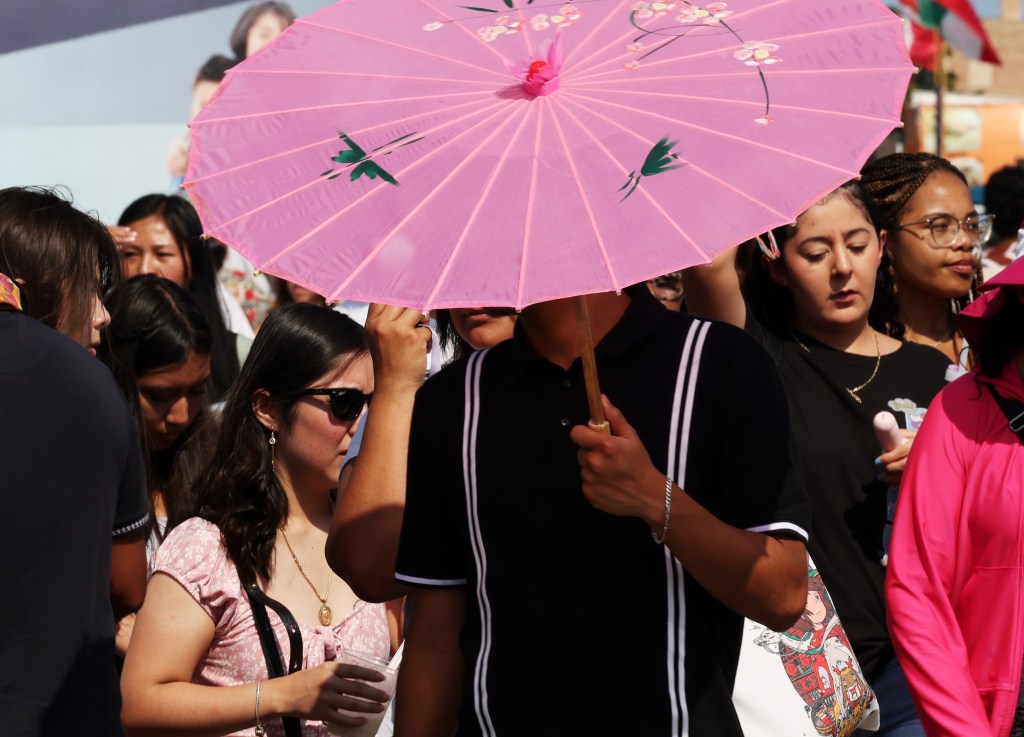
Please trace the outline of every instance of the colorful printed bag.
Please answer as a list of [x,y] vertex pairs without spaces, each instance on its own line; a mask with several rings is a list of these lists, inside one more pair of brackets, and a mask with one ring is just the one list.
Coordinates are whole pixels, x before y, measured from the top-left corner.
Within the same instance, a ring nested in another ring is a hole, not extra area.
[[750,620],[745,620],[739,663],[733,694],[734,704],[746,737],[849,737],[857,728],[876,732],[880,723],[877,700],[866,681],[825,586],[812,560],[808,555],[808,600],[805,612],[794,626],[784,632],[776,632]]

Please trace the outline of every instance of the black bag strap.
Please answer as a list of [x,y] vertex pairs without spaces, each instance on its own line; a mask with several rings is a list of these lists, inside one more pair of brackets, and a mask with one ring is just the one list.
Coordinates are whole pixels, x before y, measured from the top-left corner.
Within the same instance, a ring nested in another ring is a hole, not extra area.
[[[302,649],[301,633],[293,616],[285,606],[267,596],[253,581],[246,588],[254,618],[258,635],[265,658],[269,677],[273,679],[284,675],[278,644],[271,625],[267,611],[268,606],[276,612],[283,622],[289,639],[290,653],[288,674],[296,673],[301,667]],[[301,729],[297,717],[281,717],[286,737],[301,737]]]
[[1009,427],[1018,437],[1023,444],[1024,442],[1024,403],[1004,397],[997,392],[991,384],[986,384],[996,402],[1008,420]]

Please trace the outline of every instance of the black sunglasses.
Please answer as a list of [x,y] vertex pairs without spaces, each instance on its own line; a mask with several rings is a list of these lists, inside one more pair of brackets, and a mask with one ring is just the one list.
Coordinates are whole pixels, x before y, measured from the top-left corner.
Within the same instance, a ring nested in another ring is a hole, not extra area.
[[329,397],[331,411],[335,418],[343,422],[350,422],[358,418],[372,396],[351,388],[311,388],[300,392],[295,396],[310,396],[323,395]]

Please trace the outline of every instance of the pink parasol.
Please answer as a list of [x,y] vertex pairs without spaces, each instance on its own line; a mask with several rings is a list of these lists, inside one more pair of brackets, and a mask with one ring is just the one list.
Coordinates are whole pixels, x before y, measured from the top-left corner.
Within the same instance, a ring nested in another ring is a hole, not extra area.
[[735,0],[700,5],[684,1],[588,0],[461,0],[473,6],[435,0],[345,0],[295,23],[265,49],[231,71],[211,103],[193,121],[187,187],[208,233],[240,251],[262,270],[306,286],[331,300],[358,299],[416,307],[525,306],[539,301],[613,290],[702,262],[767,229],[787,222],[841,183],[855,177],[867,156],[897,124],[911,72],[899,19],[877,0]]

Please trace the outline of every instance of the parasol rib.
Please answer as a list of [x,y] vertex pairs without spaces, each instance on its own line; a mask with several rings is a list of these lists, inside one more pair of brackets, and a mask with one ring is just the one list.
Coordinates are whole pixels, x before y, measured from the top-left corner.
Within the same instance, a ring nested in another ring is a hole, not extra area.
[[[759,38],[758,42],[769,42],[781,45],[789,41],[827,35],[843,34],[878,27],[889,27],[898,22],[894,15],[893,20],[876,21],[859,25],[825,29],[769,38]],[[681,62],[686,62],[704,57],[719,55],[729,50],[723,46],[713,49],[683,55],[644,62],[641,68],[645,70]],[[628,52],[598,64],[589,69],[593,73],[576,77],[573,81],[581,81],[623,72],[620,64],[621,60],[634,57]],[[610,65],[617,65],[605,71],[597,71]]]
[[573,175],[574,181],[596,241],[599,248],[612,284],[617,288],[622,288],[620,284],[608,255],[604,240],[597,226],[592,206],[582,186],[577,165],[558,119],[553,117],[554,127],[557,132],[563,147],[563,151]]
[[[216,123],[247,119],[255,119],[296,113],[338,109],[350,107],[361,107],[378,104],[384,105],[396,102],[436,101],[438,96],[435,92],[431,95],[421,95],[412,97],[337,103],[315,106],[267,111],[257,113],[199,120],[194,119],[190,124],[191,128]],[[488,91],[448,93],[446,97],[493,97],[493,88]]]
[[[563,70],[570,74],[572,67],[571,63],[574,57],[582,51],[586,46],[598,33],[602,29],[610,22],[614,19],[618,19],[618,9],[607,13],[602,21],[592,28],[592,30],[570,48],[566,53],[563,63]],[[582,61],[577,63],[577,66],[588,60],[600,52],[600,48]],[[620,6],[625,6],[625,3],[621,3]]]
[[[648,96],[684,100],[689,100],[727,105],[747,106],[762,109],[765,103],[742,100],[641,90],[613,89],[602,88],[593,92],[610,92],[620,95]],[[899,122],[898,118],[883,117],[845,111],[780,104],[774,101],[771,106],[773,111],[786,110],[803,113],[836,116],[886,123],[895,123]],[[572,90],[576,91],[580,89],[573,86]]]
[[[184,184],[185,187],[230,173],[240,171],[281,157],[290,156],[306,150],[338,141],[336,134],[328,138],[322,139],[291,149],[283,151],[232,167],[219,170],[213,173],[193,178]],[[434,117],[436,113],[432,109],[402,118],[393,120],[373,126],[348,131],[350,136],[358,136],[384,128],[396,127],[424,117]],[[446,107],[446,114],[468,107],[473,107],[477,105],[476,100]],[[464,116],[453,121],[458,122],[472,116]],[[487,110],[476,110],[475,114],[481,114]]]
[[[774,208],[767,207],[764,203],[724,180],[713,175],[702,167],[687,160],[687,167],[711,180],[758,207],[779,217],[776,222],[768,225],[766,229],[761,229],[747,233],[741,238],[736,239],[736,244],[749,240],[769,229],[792,222],[798,213],[804,211],[816,200],[812,199],[802,204],[795,213],[788,215]],[[638,140],[647,144],[649,141],[630,129],[578,103],[571,103],[597,118],[631,135]],[[844,172],[839,172],[842,176],[837,177],[830,183],[829,192],[850,179]],[[600,149],[607,151],[599,142],[588,129],[584,128],[588,135]],[[673,219],[666,214],[666,219],[678,228]],[[619,164],[612,153],[608,150],[607,155]],[[645,190],[639,188],[636,192],[648,196]],[[661,211],[660,205],[654,199],[653,204]],[[652,278],[660,274],[650,274],[645,278]],[[686,239],[693,242],[687,234]],[[689,264],[679,268],[686,268]],[[572,112],[566,111],[570,116]]]
[[[903,74],[909,74],[913,71],[903,67],[880,67],[833,69],[781,69],[775,66],[771,71],[771,77],[808,75],[815,76],[837,74],[837,75],[888,72]],[[678,74],[651,76],[645,75],[641,81],[646,82],[701,79],[700,80],[749,76],[749,70],[742,71]],[[620,83],[620,78],[596,80],[587,82],[587,86]],[[572,80],[574,89],[582,79],[578,77]]]
[[[420,5],[430,9],[430,10],[447,19],[448,23],[456,27],[462,32],[466,34],[476,42],[480,42],[479,37],[474,33],[463,26],[458,19],[453,18],[445,12],[437,8],[425,0],[419,0]],[[495,56],[504,63],[506,58],[495,48],[489,44],[485,44],[486,48],[492,52]]]
[[535,108],[531,105],[527,109],[515,131],[511,135],[503,153],[489,175],[487,180],[463,228],[458,237],[441,274],[437,279],[434,289],[427,298],[428,304],[433,302],[444,285],[450,273],[457,256],[463,248],[470,230],[475,223],[478,215],[491,191],[498,176],[503,168],[509,160],[511,152],[519,138],[529,118],[529,111]]
[[[742,190],[715,176],[698,166],[687,161],[687,167],[726,188],[760,208],[779,218],[779,224],[791,222],[792,216],[767,206]],[[708,256],[692,238],[662,207],[652,195],[642,188],[638,188],[637,193],[647,199],[652,206],[670,222],[675,230],[697,250],[706,260],[711,261]],[[605,153],[608,158],[620,166],[624,174],[629,171],[594,134],[568,108],[565,113],[573,118],[580,128],[593,142],[596,148]],[[632,136],[644,145],[649,145],[650,141],[624,126],[584,107],[576,104],[590,114]]]
[[525,283],[529,243],[529,239],[532,231],[533,213],[539,167],[543,125],[543,119],[538,106],[537,125],[535,136],[529,188],[525,218],[520,268],[515,307],[520,310],[523,306],[523,294]]
[[316,76],[367,79],[380,79],[388,81],[396,80],[413,81],[421,81],[426,83],[445,82],[458,84],[487,85],[493,90],[493,80],[475,80],[432,76],[428,77],[410,75],[390,74],[377,74],[362,72],[327,71],[311,70],[286,70],[264,69],[241,69],[233,73],[233,77],[252,76],[296,76],[302,78],[307,78]]
[[849,178],[859,177],[859,171],[849,171],[824,162],[794,153],[778,147],[754,141],[734,135],[695,125],[684,120],[667,116],[652,112],[621,105],[607,101],[581,95],[571,94],[565,91],[562,97],[574,99],[581,99],[611,107],[625,110],[633,114],[643,115],[672,123],[702,132],[709,135],[723,138],[737,142],[744,145],[777,153],[787,157],[810,163],[815,166],[845,174]]
[[359,34],[340,28],[313,23],[300,19],[295,22],[318,28],[349,37],[372,42],[378,44],[411,52],[417,55],[444,61],[475,70],[484,72],[491,76],[497,76],[507,80],[507,75],[492,69],[438,54],[434,52],[398,43],[381,38],[376,38]]
[[369,252],[332,293],[327,297],[329,301],[336,300],[342,292],[388,244],[389,240],[444,190],[444,188],[458,179],[457,175],[470,163],[475,155],[516,119],[514,115],[505,115],[504,119],[474,150],[467,153],[461,162],[455,167],[408,213],[386,234],[382,236],[378,244]]
[[[326,221],[302,236],[270,259],[264,261],[262,265],[270,264],[289,250],[320,230],[323,226],[344,214],[376,193],[386,190],[390,185],[382,181],[349,204]],[[214,228],[210,228],[210,234],[216,236],[216,231],[257,213],[273,204],[284,200],[308,188],[323,183],[322,178],[318,178],[260,205],[225,222],[216,224]],[[397,172],[395,176],[402,176],[425,162],[428,162],[444,148],[440,146],[413,162],[406,168]],[[448,143],[454,142],[463,136],[499,117],[503,111],[499,109],[496,113],[482,120],[451,139]],[[489,109],[500,108],[500,104],[494,104]]]

